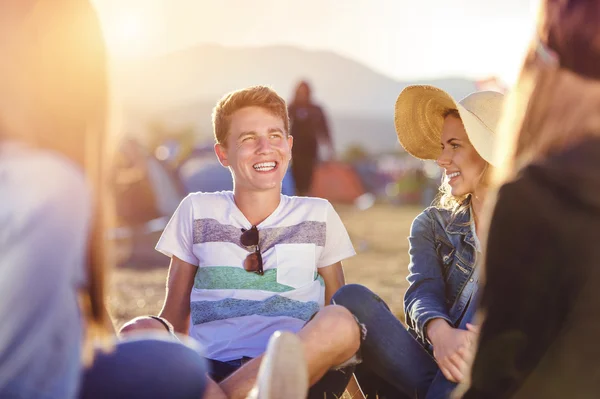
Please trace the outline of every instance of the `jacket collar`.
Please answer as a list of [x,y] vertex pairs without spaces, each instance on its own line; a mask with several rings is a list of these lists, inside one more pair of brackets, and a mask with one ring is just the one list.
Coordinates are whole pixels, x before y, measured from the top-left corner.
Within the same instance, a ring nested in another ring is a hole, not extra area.
[[464,211],[452,216],[450,220],[445,229],[448,234],[459,234],[463,236],[466,243],[470,244],[474,249],[476,248],[475,239],[473,236],[473,233],[471,229],[471,213],[470,200],[469,205]]

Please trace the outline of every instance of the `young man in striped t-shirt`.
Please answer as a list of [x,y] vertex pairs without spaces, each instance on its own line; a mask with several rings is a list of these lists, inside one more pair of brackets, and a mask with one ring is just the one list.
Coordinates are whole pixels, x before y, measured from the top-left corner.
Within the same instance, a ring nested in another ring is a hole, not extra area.
[[160,316],[172,324],[176,332],[190,335],[204,346],[213,371],[211,375],[230,398],[243,398],[254,383],[261,356],[271,335],[278,330],[297,332],[305,347],[311,388],[310,397],[341,397],[352,373],[329,370],[352,357],[359,347],[360,333],[358,325],[346,309],[335,306],[324,307],[344,282],[341,261],[356,254],[338,214],[327,200],[307,197],[289,197],[281,194],[281,184],[291,158],[293,139],[289,134],[289,121],[285,101],[270,88],[255,86],[228,94],[216,105],[213,115],[216,155],[223,166],[230,169],[234,183],[234,192],[192,193],[182,201],[163,233],[156,248],[171,258],[166,300]]

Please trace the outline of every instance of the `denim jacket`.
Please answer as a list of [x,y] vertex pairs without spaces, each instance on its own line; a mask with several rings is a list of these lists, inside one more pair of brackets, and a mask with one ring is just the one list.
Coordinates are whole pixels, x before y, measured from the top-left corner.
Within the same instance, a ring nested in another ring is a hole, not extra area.
[[404,298],[404,308],[409,329],[426,347],[428,342],[425,333],[425,325],[434,318],[443,318],[456,327],[477,285],[474,273],[477,257],[476,243],[470,225],[470,206],[464,211],[454,215],[448,210],[433,207],[429,207],[416,217],[412,224],[409,239],[409,274],[407,278],[409,285]]

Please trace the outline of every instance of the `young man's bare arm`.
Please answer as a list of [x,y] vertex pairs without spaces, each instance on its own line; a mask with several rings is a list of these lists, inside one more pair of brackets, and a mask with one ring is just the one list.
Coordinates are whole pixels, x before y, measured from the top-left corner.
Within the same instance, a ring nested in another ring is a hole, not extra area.
[[345,279],[344,275],[341,261],[336,263],[329,266],[323,267],[318,269],[318,273],[320,274],[323,279],[325,283],[325,305],[329,305],[332,297],[335,292],[345,284]]
[[190,304],[190,297],[195,275],[197,270],[197,266],[188,263],[174,256],[172,256],[169,268],[167,283],[165,302],[161,311],[160,316],[168,320],[173,326],[176,332],[187,335],[189,330]]

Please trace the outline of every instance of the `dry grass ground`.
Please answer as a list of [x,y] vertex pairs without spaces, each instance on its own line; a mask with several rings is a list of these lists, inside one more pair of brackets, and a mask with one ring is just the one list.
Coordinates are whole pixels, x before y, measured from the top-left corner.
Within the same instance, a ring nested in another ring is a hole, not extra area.
[[[401,207],[380,204],[362,212],[351,206],[341,205],[336,207],[352,239],[358,255],[343,262],[347,282],[363,284],[379,294],[389,305],[397,317],[403,318],[402,299],[407,286],[406,280],[408,259],[408,243],[407,238],[411,222],[421,209],[414,207]],[[166,275],[168,263],[166,256],[162,262],[144,270],[138,270],[123,268],[115,270],[111,275],[110,280],[109,304],[115,327],[119,328],[123,322],[136,316],[148,314],[157,314],[161,307],[164,299]],[[149,245],[158,238],[157,236],[149,240]]]

